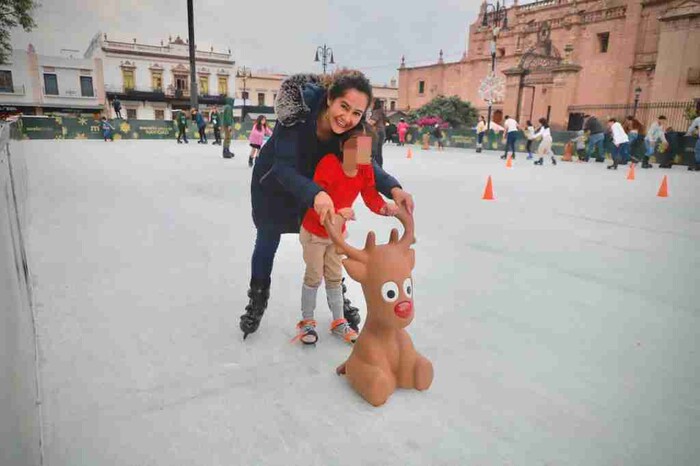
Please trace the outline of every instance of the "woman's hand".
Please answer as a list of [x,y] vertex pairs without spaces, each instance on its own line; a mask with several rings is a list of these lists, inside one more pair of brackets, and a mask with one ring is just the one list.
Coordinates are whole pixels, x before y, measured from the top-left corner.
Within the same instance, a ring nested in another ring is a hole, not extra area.
[[314,208],[315,212],[319,215],[320,221],[322,225],[324,224],[326,219],[329,219],[330,223],[333,224],[333,215],[335,211],[333,202],[329,195],[325,191],[321,191],[315,196],[314,201]]
[[409,214],[413,215],[414,207],[414,203],[412,195],[400,188],[396,187],[391,190],[392,198],[397,205],[402,205],[405,207]]

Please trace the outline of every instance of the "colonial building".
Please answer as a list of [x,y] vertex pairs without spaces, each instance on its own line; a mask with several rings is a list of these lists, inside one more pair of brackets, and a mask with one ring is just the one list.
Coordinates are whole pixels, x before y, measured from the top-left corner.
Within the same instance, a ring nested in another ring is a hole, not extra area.
[[17,114],[41,115],[45,113],[68,114],[76,115],[101,113],[105,99],[101,59],[78,59],[66,57],[45,56],[37,54],[33,46],[29,45],[28,50],[13,50],[8,62],[0,65],[0,115]]
[[[122,103],[122,114],[131,119],[171,119],[173,110],[190,108],[190,77],[189,44],[179,36],[159,45],[137,43],[136,38],[131,42],[124,42],[109,40],[106,34],[98,33],[92,40],[85,54],[85,58],[97,58],[103,62],[106,97],[111,101],[117,96]],[[221,53],[212,49],[206,50],[197,49],[195,54],[196,64],[198,101],[201,109],[205,114],[212,105],[224,105],[225,96],[234,96],[234,78],[235,72],[230,50]]]
[[[493,107],[523,120],[549,116],[552,125],[559,128],[578,124],[583,113],[608,114],[631,113],[636,99],[648,120],[658,112],[674,113],[679,126],[683,124],[685,107],[700,95],[700,0],[545,0],[521,5],[514,0],[507,10],[507,26],[498,33],[495,43],[496,73],[505,80],[504,98]],[[408,67],[402,62],[399,72],[399,108],[413,109],[423,105],[439,94],[456,95],[471,102],[485,114],[487,104],[479,98],[478,88],[491,69],[493,31],[486,16],[492,14],[483,2],[479,16],[468,30],[468,48],[459,62],[444,63],[441,56],[436,65]]]

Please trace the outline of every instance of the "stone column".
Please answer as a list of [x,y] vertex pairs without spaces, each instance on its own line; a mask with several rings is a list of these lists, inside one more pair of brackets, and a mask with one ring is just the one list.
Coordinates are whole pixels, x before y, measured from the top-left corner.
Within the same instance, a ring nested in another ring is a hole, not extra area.
[[560,65],[551,69],[553,80],[552,93],[550,101],[552,105],[550,120],[550,124],[554,130],[565,130],[568,122],[568,107],[575,104],[579,73],[582,67],[578,65],[569,63]]
[[505,99],[503,107],[504,115],[510,115],[517,119],[520,118],[522,95],[522,80],[527,71],[519,67],[505,69],[503,73],[506,77],[506,84]]

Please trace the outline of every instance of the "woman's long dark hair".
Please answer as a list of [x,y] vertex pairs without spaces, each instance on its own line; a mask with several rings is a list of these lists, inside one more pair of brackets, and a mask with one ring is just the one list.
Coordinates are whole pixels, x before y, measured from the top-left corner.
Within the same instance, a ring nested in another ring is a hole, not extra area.
[[[264,115],[259,115],[256,120],[255,125],[256,130],[258,131],[262,131],[263,129],[262,120],[264,119],[266,120],[266,118]],[[267,121],[266,121],[265,122],[265,128],[267,125]]]
[[542,127],[547,128],[549,128],[549,124],[547,119],[543,117],[544,118],[540,118],[538,121]]

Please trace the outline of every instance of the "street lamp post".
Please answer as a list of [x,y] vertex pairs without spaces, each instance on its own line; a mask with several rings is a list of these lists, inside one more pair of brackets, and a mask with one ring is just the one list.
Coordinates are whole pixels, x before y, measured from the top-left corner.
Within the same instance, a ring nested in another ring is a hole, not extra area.
[[246,84],[246,80],[253,77],[250,68],[243,66],[238,69],[236,73],[236,77],[243,79],[243,92],[242,90],[243,103],[241,115],[241,122],[246,115],[245,111],[246,107],[246,102],[248,95]]
[[[318,46],[316,52],[314,61],[317,62],[322,61],[323,73],[325,76],[326,72],[327,64],[335,64],[334,59],[333,53],[332,49],[325,44],[322,46]],[[319,50],[321,53],[321,61],[319,58]],[[330,58],[330,61],[327,60]]]
[[190,102],[191,108],[198,109],[198,96],[196,74],[196,69],[195,52],[196,46],[195,42],[194,25],[193,0],[188,0],[187,4],[188,18],[189,61],[190,63],[190,86],[191,90],[190,97]]
[[[490,43],[491,61],[491,73],[495,73],[496,53],[497,50],[496,45],[498,35],[502,29],[507,29],[508,25],[507,11],[504,0],[503,4],[497,0],[495,5],[489,2],[485,2],[482,23],[482,27],[491,27],[492,39]],[[489,100],[487,124],[488,124],[488,129],[491,129],[492,100]],[[492,11],[489,13],[489,8]]]
[[633,118],[636,118],[636,115],[638,107],[640,96],[642,92],[641,86],[634,89],[634,96],[635,96],[633,112]]

